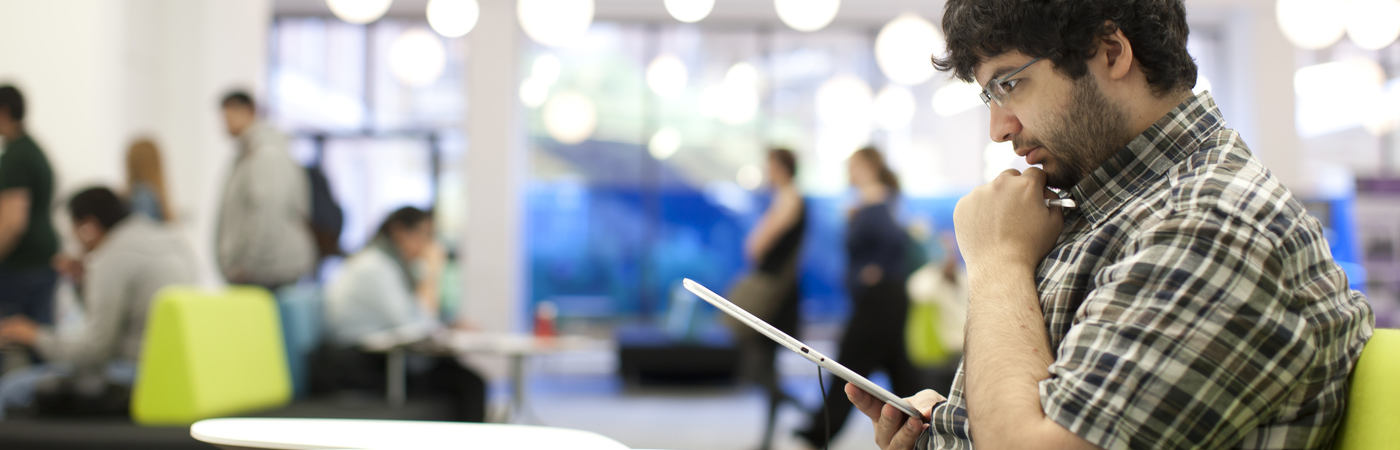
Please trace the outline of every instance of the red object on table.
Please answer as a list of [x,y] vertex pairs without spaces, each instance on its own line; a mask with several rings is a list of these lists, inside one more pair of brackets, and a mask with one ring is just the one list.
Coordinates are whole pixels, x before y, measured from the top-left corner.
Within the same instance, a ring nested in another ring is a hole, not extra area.
[[534,321],[534,336],[543,338],[554,337],[557,335],[555,324],[557,314],[557,310],[555,306],[552,302],[541,302],[536,309]]

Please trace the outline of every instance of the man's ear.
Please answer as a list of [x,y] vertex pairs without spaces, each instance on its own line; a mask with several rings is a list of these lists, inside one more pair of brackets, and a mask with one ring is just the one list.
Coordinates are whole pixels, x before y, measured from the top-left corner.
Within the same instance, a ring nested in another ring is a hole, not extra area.
[[1110,34],[1106,34],[1101,37],[1100,44],[1100,49],[1103,53],[1107,67],[1107,74],[1110,80],[1121,80],[1127,76],[1134,61],[1133,50],[1131,44],[1121,29],[1111,22],[1106,22],[1104,27],[1115,30]]

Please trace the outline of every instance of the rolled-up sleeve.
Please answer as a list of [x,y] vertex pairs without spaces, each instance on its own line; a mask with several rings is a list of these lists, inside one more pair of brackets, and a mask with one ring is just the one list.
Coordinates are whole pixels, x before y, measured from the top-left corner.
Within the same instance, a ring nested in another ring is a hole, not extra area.
[[83,326],[73,334],[59,334],[47,329],[38,338],[34,347],[48,360],[66,363],[82,368],[99,367],[115,358],[120,347],[122,333],[127,324],[131,290],[131,280],[134,267],[130,261],[121,258],[95,257],[87,271],[84,284],[87,295]]
[[1282,297],[1282,266],[1276,242],[1270,235],[1223,214],[1176,213],[1151,226],[1124,248],[1125,256],[1096,274],[1096,285],[1076,311],[1075,321],[1057,348],[1057,357],[1039,388],[1046,416],[1083,438],[1103,448],[1229,448],[1261,423],[1311,362],[1315,345],[1305,332],[1306,322],[1291,298]]

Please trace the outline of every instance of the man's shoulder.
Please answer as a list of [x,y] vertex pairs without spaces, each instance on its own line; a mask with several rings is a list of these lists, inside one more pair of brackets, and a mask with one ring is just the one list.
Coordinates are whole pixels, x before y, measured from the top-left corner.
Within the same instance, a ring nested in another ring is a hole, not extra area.
[[130,262],[134,259],[153,258],[172,258],[183,257],[191,253],[192,249],[182,234],[168,225],[156,222],[138,214],[132,214],[121,222],[112,230],[110,239],[93,254],[94,261],[105,261]]
[[9,162],[21,162],[25,164],[46,164],[46,160],[41,149],[35,141],[29,136],[25,136],[5,144],[3,153],[0,153],[0,161]]
[[386,252],[378,248],[370,247],[354,254],[347,258],[342,266],[342,273],[350,273],[355,274],[355,277],[378,274],[384,272],[390,272],[396,269],[396,263],[392,257]]
[[1202,136],[1198,148],[1187,157],[1170,172],[1167,182],[1169,211],[1189,217],[1196,217],[1205,220],[1226,220],[1247,224],[1264,233],[1274,236],[1281,236],[1287,233],[1307,211],[1284,184],[1255,157],[1237,133],[1227,128]]
[[52,170],[44,154],[32,138],[26,136],[20,139],[5,144],[4,151],[0,153],[0,189],[20,187],[26,187],[32,189],[43,189],[45,184],[50,183],[52,176]]

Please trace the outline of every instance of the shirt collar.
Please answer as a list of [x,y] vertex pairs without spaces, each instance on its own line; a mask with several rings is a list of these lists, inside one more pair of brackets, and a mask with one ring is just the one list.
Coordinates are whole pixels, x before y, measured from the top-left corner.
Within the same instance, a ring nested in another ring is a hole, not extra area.
[[253,151],[256,147],[255,142],[264,134],[269,127],[267,123],[260,119],[255,119],[244,131],[235,138],[238,143],[245,151]]
[[1068,196],[1076,200],[1078,213],[1083,215],[1092,223],[1100,222],[1126,202],[1141,195],[1141,191],[1167,175],[1168,171],[1196,150],[1201,137],[1212,132],[1225,124],[1210,93],[1202,92],[1185,100],[1122,148],[1068,191]]

